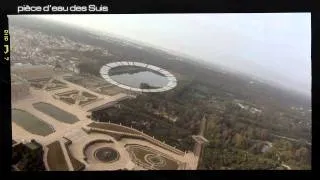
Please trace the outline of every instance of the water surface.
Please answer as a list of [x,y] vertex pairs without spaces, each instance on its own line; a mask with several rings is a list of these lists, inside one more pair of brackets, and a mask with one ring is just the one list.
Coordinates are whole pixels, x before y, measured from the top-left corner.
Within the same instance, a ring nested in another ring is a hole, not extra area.
[[141,83],[145,83],[152,87],[149,89],[159,88],[163,87],[167,85],[169,81],[168,80],[165,76],[162,76],[158,74],[154,73],[150,71],[139,71],[141,72],[131,73],[126,73],[115,75],[111,75],[110,78],[119,83],[135,88],[140,88]]

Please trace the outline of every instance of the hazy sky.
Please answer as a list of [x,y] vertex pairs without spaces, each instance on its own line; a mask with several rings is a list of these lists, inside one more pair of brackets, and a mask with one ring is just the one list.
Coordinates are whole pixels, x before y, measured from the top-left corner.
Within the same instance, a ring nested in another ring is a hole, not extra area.
[[102,32],[106,32],[155,45],[161,47],[190,55],[225,67],[252,74],[264,79],[272,80],[305,93],[311,94],[311,18],[310,13],[267,13],[265,14],[128,14],[118,15],[114,14],[98,15],[48,15],[43,17],[47,19],[56,20],[88,28]]

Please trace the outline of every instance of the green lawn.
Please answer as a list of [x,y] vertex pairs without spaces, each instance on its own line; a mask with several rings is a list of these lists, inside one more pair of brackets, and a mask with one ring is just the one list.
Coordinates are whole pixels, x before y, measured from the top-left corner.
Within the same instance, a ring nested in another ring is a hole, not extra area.
[[66,147],[66,151],[67,149],[68,155],[69,157],[71,162],[74,169],[74,171],[81,171],[85,168],[85,164],[84,164],[72,156],[72,155],[68,146],[69,145],[65,145]]
[[70,105],[75,104],[75,100],[71,98],[61,97],[60,96],[60,100]]
[[82,95],[88,97],[98,97],[94,95],[87,92],[82,92]]
[[135,134],[139,135],[143,133],[141,133],[138,131],[131,129],[123,127],[124,126],[117,125],[106,123],[97,123],[93,122],[88,125],[89,127],[105,129],[106,130],[110,130],[120,132],[124,132],[134,134]]
[[16,124],[24,129],[30,133],[42,136],[46,136],[54,132],[54,130],[49,124],[33,115],[25,111],[18,109],[13,109],[12,112],[12,121],[16,123]]
[[162,153],[158,151],[146,146],[136,145],[129,145],[126,147],[129,153],[133,154],[132,158],[133,157],[135,157],[133,160],[133,162],[139,161],[144,164],[147,166],[145,167],[149,167],[153,164],[151,164],[145,160],[145,156],[149,154],[153,154],[158,155],[164,160],[166,164],[163,166],[154,166],[155,169],[162,170],[177,170],[179,166],[178,162],[168,157]]
[[65,123],[72,124],[80,120],[76,116],[61,109],[51,104],[46,103],[42,102],[37,103],[33,104],[33,107],[38,110],[57,120]]
[[47,146],[49,148],[47,156],[47,159],[48,165],[51,171],[68,171],[69,169],[60,144],[59,141],[55,141]]
[[80,101],[79,103],[80,107],[82,105],[86,105],[96,101],[98,99],[96,98],[94,99],[89,99],[86,101]]

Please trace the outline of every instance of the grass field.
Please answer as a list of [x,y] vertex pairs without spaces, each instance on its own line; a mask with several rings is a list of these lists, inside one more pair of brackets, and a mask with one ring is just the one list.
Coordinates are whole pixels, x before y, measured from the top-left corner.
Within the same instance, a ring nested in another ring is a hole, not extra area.
[[49,78],[42,78],[44,79],[29,80],[31,86],[37,89],[39,89],[43,88],[46,83],[51,79]]
[[111,96],[115,95],[121,92],[126,92],[125,90],[119,87],[113,85],[113,86],[99,88],[101,89],[101,92],[99,93]]
[[105,130],[109,130],[113,131],[129,133],[134,134],[141,135],[142,133],[136,130],[135,130],[128,128],[118,125],[111,124],[107,123],[97,123],[93,122],[88,125],[89,127],[105,129]]
[[30,133],[42,136],[46,136],[54,132],[54,130],[49,124],[33,115],[25,111],[18,109],[13,109],[12,112],[12,121],[16,123],[16,124],[24,129]]
[[48,115],[57,120],[65,123],[72,124],[80,120],[74,115],[59,108],[51,104],[40,102],[38,103],[34,103],[33,106],[36,109]]
[[145,140],[145,138],[133,135],[132,136],[120,134],[109,131],[95,130],[91,130],[91,132],[94,132],[101,133],[105,134],[114,138],[118,141],[119,141],[123,138],[127,138],[136,139]]
[[68,155],[70,159],[72,165],[74,169],[74,171],[83,171],[81,170],[85,169],[85,164],[84,164],[75,158],[73,157],[67,144],[65,144],[67,152],[68,152]]
[[47,159],[48,165],[51,171],[67,171],[69,170],[68,167],[66,160],[63,153],[62,148],[59,142],[60,141],[55,141],[47,146],[49,150],[48,149]]
[[[109,135],[113,137],[118,140],[125,138],[140,139],[151,143],[157,146],[159,146],[169,151],[179,154],[183,154],[185,152],[175,149],[167,147],[171,145],[163,146],[161,142],[157,141],[156,140],[151,138],[147,138],[146,134],[143,133],[136,130],[131,129],[126,127],[113,124],[105,123],[99,123],[93,122],[88,125],[90,127],[97,128],[105,130],[109,130],[118,132],[122,132],[134,134],[131,136],[126,135],[111,133],[113,132],[102,132]],[[134,136],[137,135],[139,136]]]
[[91,96],[91,98],[98,97],[94,95],[87,92],[82,92],[82,95],[90,98]]
[[93,98],[95,99],[89,99],[85,101],[80,101],[79,104],[81,106],[87,105],[96,101],[97,101],[97,98]]
[[[138,164],[137,165],[141,164],[146,168],[150,169],[165,170],[177,170],[179,166],[179,162],[156,150],[146,146],[136,145],[138,144],[133,144],[131,145],[126,145],[126,148],[130,154],[131,157],[134,163]],[[155,157],[152,162],[148,161],[148,156],[150,156]]]
[[65,97],[61,97],[58,99],[70,105],[75,104],[75,99],[70,98],[68,97],[69,98]]
[[77,90],[69,90],[71,91],[67,91],[55,94],[58,96],[68,96],[73,94],[77,94],[80,92]]

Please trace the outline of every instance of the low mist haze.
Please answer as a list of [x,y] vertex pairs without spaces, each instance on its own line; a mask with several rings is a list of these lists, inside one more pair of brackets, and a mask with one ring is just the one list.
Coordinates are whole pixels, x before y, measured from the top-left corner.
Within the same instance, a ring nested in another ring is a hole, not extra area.
[[163,14],[159,15],[155,14],[96,15],[39,15],[38,17],[57,21],[79,26],[102,33],[109,33],[154,45],[161,48],[183,53],[195,57],[200,58],[207,62],[255,76],[276,83],[303,93],[310,96],[311,92],[311,22],[310,13],[268,13],[264,14]]

